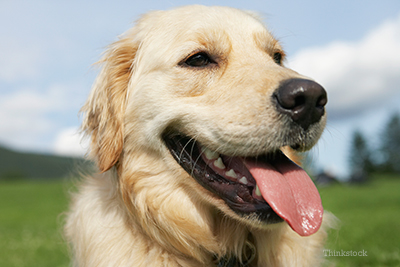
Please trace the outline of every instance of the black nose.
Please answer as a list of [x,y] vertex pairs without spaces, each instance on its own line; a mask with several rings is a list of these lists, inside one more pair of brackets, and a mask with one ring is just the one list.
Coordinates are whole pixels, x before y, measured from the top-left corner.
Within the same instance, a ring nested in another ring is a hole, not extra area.
[[327,102],[327,94],[324,88],[316,82],[309,80],[296,78],[283,81],[279,86],[274,95],[277,101],[277,108],[280,113],[288,115],[296,123],[306,130],[311,125],[319,121],[325,112],[325,106]]

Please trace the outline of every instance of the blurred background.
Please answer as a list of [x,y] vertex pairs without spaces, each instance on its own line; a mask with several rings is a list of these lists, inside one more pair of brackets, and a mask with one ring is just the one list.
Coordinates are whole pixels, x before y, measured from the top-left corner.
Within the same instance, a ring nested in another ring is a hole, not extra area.
[[[363,0],[319,1],[315,0],[295,1],[250,0],[244,1],[191,1],[187,0],[151,1],[74,1],[12,1],[2,0],[0,6],[0,252],[0,266],[32,266],[32,262],[41,262],[40,266],[67,266],[68,254],[60,234],[61,219],[57,215],[67,208],[67,192],[72,185],[66,177],[75,176],[70,170],[76,167],[87,168],[83,158],[88,145],[80,140],[78,130],[80,123],[78,112],[88,95],[97,71],[90,66],[99,59],[105,47],[133,25],[140,15],[149,11],[191,4],[224,5],[258,12],[274,36],[279,39],[287,53],[287,66],[318,81],[328,92],[328,122],[326,130],[317,146],[304,157],[308,170],[319,186],[324,206],[335,213],[343,223],[330,242],[333,250],[369,250],[369,257],[328,257],[340,266],[400,266],[400,249],[397,241],[400,237],[400,100],[400,0],[367,1]],[[375,233],[375,242],[369,239]],[[26,255],[25,260],[17,256]],[[371,216],[376,220],[371,223]]]

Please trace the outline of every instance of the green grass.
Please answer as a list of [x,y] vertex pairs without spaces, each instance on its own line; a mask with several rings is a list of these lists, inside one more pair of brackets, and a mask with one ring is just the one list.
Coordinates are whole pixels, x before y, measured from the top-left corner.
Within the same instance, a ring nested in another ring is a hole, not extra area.
[[67,209],[67,188],[66,183],[61,181],[53,182],[35,182],[19,181],[21,182],[0,183],[0,266],[11,267],[38,266],[42,267],[69,266],[69,260],[68,251],[62,236],[62,217],[59,215]]
[[375,177],[371,183],[360,186],[353,186],[339,185],[332,187],[320,189],[321,198],[325,209],[334,213],[339,219],[339,230],[330,232],[327,248],[331,250],[331,255],[335,251],[339,252],[344,251],[364,251],[368,256],[328,256],[329,260],[335,262],[337,267],[346,266],[356,267],[381,266],[400,266],[400,177],[387,177],[380,175],[379,177]]
[[[327,257],[331,262],[335,262],[337,267],[349,266],[353,267],[384,266],[400,266],[400,176],[396,179],[382,176],[375,178],[373,182],[363,186],[350,186],[340,185],[319,189],[325,209],[334,213],[340,219],[340,230],[331,230],[327,248],[333,251],[365,251],[368,256],[333,256]],[[65,181],[45,182],[35,182],[21,181],[19,182],[6,182],[0,183],[0,266],[10,267],[35,266],[47,267],[68,266],[69,258],[67,247],[62,236],[62,213],[68,209],[68,190],[71,184]]]

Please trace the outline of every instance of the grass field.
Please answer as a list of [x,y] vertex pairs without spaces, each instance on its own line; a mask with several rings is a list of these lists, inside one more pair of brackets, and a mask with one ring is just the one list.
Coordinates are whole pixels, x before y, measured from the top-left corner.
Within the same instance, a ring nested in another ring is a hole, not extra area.
[[59,181],[55,182],[20,182],[10,183],[0,183],[0,266],[9,267],[30,267],[35,266],[46,267],[69,266],[68,251],[61,234],[62,222],[62,217],[60,214],[67,209],[67,183]]
[[[335,251],[339,254],[342,252],[364,252],[367,256],[328,256],[329,260],[336,262],[336,266],[340,267],[345,266],[355,267],[384,266],[400,266],[400,177],[387,177],[381,175],[373,178],[373,182],[362,186],[349,186],[339,185],[332,187],[319,189],[323,203],[325,209],[334,213],[340,219],[339,230],[330,232],[329,241],[327,247],[333,255]],[[324,252],[329,255],[329,251]]]
[[[385,266],[400,266],[400,177],[396,179],[382,176],[376,178],[369,184],[362,186],[348,186],[340,185],[320,189],[321,195],[325,209],[333,212],[340,220],[340,230],[330,232],[326,253],[329,260],[336,263],[337,267],[348,266],[352,267]],[[62,212],[66,210],[68,205],[67,197],[70,183],[61,181],[51,182],[20,182],[0,183],[0,266],[9,267],[36,266],[45,267],[68,266],[69,262],[68,251],[62,237]],[[350,252],[363,252],[368,256],[331,256]]]

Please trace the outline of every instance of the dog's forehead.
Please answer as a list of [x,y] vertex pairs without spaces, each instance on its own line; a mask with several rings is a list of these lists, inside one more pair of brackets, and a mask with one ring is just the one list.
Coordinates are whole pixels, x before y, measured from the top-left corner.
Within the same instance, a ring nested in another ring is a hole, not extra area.
[[[153,43],[162,41],[166,49],[168,45],[174,46],[192,42],[192,44],[210,42],[218,43],[218,42],[228,38],[231,43],[243,44],[248,42],[252,42],[264,49],[277,46],[281,48],[276,40],[257,16],[255,13],[250,12],[228,7],[216,7],[196,6],[188,6],[166,11],[160,11],[152,12],[144,16],[140,22],[146,35],[144,38],[149,43]],[[172,51],[169,47],[167,51]]]

